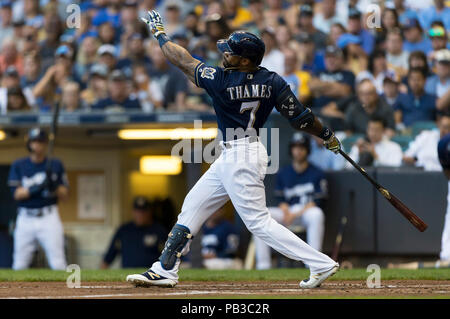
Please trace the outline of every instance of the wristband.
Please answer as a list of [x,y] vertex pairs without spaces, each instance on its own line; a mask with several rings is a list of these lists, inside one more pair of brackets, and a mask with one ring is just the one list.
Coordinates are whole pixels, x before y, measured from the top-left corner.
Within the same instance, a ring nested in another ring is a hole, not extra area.
[[160,47],[161,47],[165,44],[170,41],[170,38],[164,33],[160,33],[157,37],[157,39],[159,43]]
[[321,132],[318,136],[320,138],[326,141],[327,140],[331,138],[333,134],[333,133],[328,127],[324,126]]

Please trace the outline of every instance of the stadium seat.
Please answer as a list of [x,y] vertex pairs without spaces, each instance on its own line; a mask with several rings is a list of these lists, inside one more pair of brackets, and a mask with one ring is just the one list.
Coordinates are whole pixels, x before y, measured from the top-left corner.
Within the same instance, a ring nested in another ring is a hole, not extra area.
[[354,134],[350,136],[349,136],[342,140],[342,144],[344,151],[349,152],[350,152],[351,148],[356,142],[358,139],[364,137],[364,135],[362,134]]
[[397,135],[390,139],[394,142],[398,143],[401,147],[403,152],[408,148],[410,142],[414,140],[414,139],[412,136],[408,135]]
[[421,131],[426,130],[431,130],[437,128],[436,123],[432,121],[420,121],[420,122],[413,123],[411,127],[412,131],[412,136],[414,137],[421,133]]

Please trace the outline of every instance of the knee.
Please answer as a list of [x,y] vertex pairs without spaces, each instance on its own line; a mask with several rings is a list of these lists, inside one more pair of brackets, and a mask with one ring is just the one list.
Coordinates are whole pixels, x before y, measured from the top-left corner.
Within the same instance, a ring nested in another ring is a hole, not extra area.
[[250,232],[256,236],[261,236],[259,235],[265,234],[270,226],[272,219],[268,213],[264,218],[258,220],[248,224],[247,227]]

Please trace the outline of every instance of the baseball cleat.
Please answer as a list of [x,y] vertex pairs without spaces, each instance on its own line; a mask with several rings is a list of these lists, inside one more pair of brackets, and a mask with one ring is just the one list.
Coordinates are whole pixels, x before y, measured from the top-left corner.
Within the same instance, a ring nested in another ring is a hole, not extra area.
[[304,280],[300,282],[299,286],[302,288],[307,289],[320,287],[321,283],[327,279],[329,277],[333,275],[337,272],[339,268],[339,263],[334,266],[329,270],[325,272],[315,274],[311,274],[309,278]]
[[177,283],[177,281],[162,276],[157,274],[151,270],[149,270],[141,274],[136,274],[128,275],[126,279],[128,283],[129,282],[135,285],[135,287],[149,287],[153,286],[168,287],[174,287]]

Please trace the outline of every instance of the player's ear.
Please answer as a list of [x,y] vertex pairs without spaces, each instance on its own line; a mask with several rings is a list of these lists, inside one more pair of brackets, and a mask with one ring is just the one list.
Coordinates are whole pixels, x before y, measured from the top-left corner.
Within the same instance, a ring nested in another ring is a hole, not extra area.
[[246,67],[251,66],[252,62],[247,58],[241,58],[241,62],[240,60],[241,66],[242,66]]

